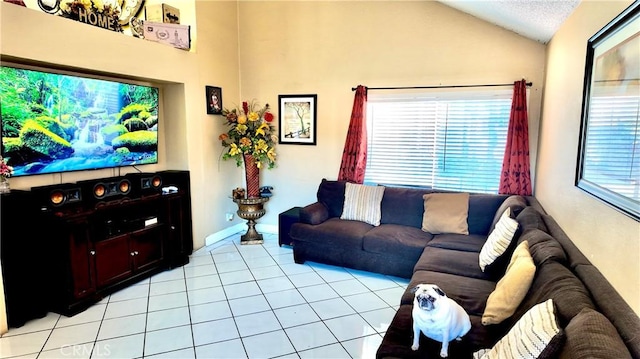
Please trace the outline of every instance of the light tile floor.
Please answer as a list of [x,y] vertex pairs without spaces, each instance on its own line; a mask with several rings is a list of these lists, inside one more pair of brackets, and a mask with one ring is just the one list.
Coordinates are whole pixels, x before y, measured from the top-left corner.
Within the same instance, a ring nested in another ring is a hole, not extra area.
[[301,265],[294,263],[291,247],[278,247],[276,234],[265,234],[264,245],[240,245],[238,234],[193,253],[187,265],[164,272],[115,293],[81,313],[69,318],[52,313],[43,318],[31,321],[19,328],[12,328],[0,338],[0,358],[284,358],[375,358],[375,353],[395,312],[409,280],[310,262]]

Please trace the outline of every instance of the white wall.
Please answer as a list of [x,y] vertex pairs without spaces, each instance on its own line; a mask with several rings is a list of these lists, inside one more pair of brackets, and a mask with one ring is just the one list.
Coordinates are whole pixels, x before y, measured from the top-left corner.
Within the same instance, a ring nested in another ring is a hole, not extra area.
[[577,246],[606,277],[636,312],[640,314],[640,223],[623,214],[574,186],[578,149],[587,40],[626,8],[632,1],[584,1],[567,20],[549,43],[538,160],[535,194],[545,208],[557,221]]

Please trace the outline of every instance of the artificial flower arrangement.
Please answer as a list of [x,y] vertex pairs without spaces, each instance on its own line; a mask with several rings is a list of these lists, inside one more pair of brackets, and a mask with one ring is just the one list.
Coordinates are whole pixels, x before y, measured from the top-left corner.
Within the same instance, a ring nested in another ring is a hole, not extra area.
[[224,160],[235,158],[237,166],[241,166],[244,160],[244,155],[251,155],[257,167],[262,168],[266,165],[270,169],[275,166],[276,159],[275,144],[278,138],[276,134],[276,130],[272,123],[275,117],[270,111],[268,103],[261,108],[255,100],[250,102],[243,102],[241,108],[223,109],[222,114],[226,119],[229,130],[218,137],[222,144],[227,149],[223,156]]
[[0,180],[1,182],[5,182],[14,172],[14,170],[12,166],[7,165],[3,157],[0,156],[0,175],[1,179]]

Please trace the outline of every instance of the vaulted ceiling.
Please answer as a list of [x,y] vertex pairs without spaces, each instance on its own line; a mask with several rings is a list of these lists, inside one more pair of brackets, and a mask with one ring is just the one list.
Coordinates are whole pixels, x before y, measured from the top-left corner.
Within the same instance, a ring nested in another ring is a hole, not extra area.
[[514,32],[531,39],[545,44],[549,42],[561,25],[580,3],[580,0],[438,0],[444,4]]

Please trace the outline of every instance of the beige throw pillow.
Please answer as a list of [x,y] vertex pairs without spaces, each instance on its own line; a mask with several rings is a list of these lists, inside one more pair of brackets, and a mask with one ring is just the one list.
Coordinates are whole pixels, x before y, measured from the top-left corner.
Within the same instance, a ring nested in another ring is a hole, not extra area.
[[486,266],[491,264],[506,251],[509,246],[518,227],[518,222],[510,217],[511,209],[507,208],[501,216],[494,229],[490,234],[482,248],[479,257],[479,264],[482,271],[484,272]]
[[529,252],[528,242],[523,240],[516,248],[512,256],[504,276],[497,284],[493,292],[489,295],[485,309],[482,318],[482,325],[497,324],[510,317],[515,311],[529,290],[535,274],[536,268],[532,258]]
[[469,235],[467,219],[468,215],[469,197],[469,193],[431,193],[423,195],[424,203],[424,210],[422,226],[422,230],[434,234],[448,233]]
[[350,183],[346,183],[345,190],[345,197],[342,214],[340,218],[346,220],[353,220],[365,222],[375,226],[380,225],[381,215],[381,202],[383,197],[385,186],[370,186]]

